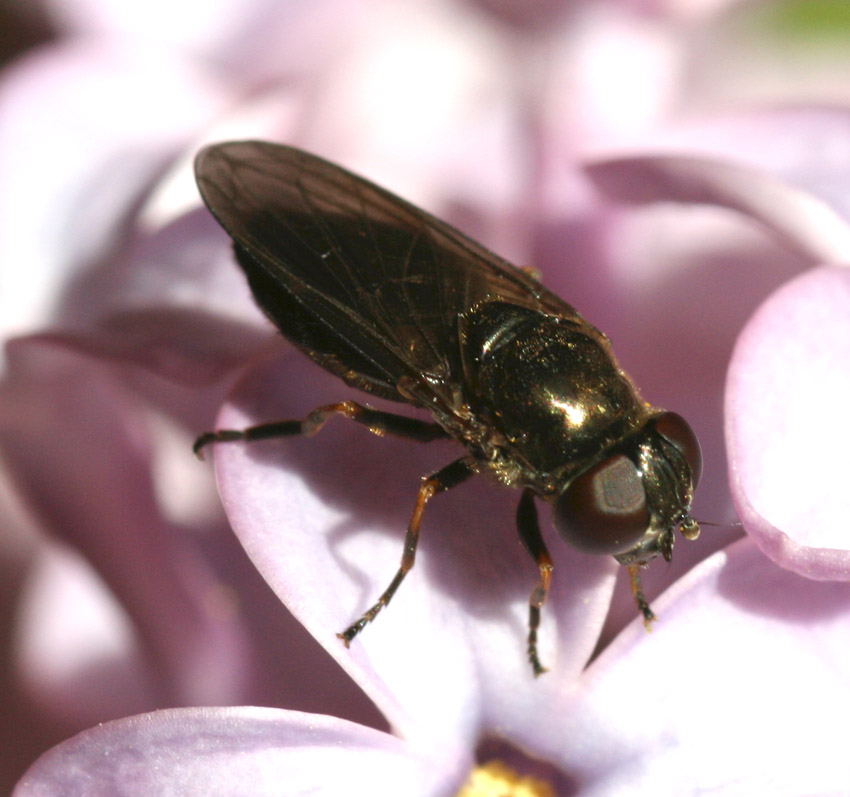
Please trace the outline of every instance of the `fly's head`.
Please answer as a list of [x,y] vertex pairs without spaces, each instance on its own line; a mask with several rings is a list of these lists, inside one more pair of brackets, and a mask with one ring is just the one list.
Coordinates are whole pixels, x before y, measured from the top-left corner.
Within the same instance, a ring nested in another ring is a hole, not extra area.
[[675,528],[679,527],[686,539],[697,539],[700,525],[689,515],[692,496],[701,473],[701,452],[696,436],[685,420],[676,413],[664,412],[650,418],[638,432],[607,452],[605,456],[569,482],[554,504],[554,523],[562,538],[577,549],[591,553],[612,555],[623,565],[643,564],[661,554],[667,561],[671,560]]

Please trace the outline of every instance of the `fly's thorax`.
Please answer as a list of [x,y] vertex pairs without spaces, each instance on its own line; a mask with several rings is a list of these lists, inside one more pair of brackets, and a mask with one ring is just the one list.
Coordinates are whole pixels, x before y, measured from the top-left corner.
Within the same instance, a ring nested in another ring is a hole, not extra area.
[[548,483],[561,481],[584,468],[617,440],[633,433],[648,413],[630,380],[619,369],[606,339],[590,325],[538,312],[531,309],[502,302],[488,302],[462,318],[460,340],[465,376],[478,413],[507,443],[513,458],[527,465],[526,482],[546,490]]

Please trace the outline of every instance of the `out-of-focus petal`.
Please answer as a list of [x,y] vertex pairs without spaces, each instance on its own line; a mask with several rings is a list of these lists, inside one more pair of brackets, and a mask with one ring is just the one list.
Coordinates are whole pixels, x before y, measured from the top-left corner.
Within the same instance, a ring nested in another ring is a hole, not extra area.
[[456,761],[435,762],[416,757],[399,738],[334,718],[273,709],[253,708],[213,708],[162,711],[108,723],[80,734],[47,752],[30,768],[16,788],[15,797],[46,797],[58,794],[71,796],[95,793],[128,795],[176,794],[191,795],[336,795],[366,792],[372,795],[430,797],[451,792],[469,765],[459,754]]
[[184,384],[208,384],[239,368],[266,346],[273,335],[253,300],[243,276],[234,263],[230,241],[205,210],[184,215],[124,248],[116,258],[77,274],[65,287],[66,302],[56,323],[75,332],[74,344],[92,354],[141,366],[169,380]]
[[[249,444],[218,444],[215,452],[220,489],[230,521],[252,560],[284,603],[355,679],[405,737],[425,738],[422,744],[473,743],[482,728],[498,725],[506,736],[529,742],[542,731],[538,719],[564,681],[577,677],[592,651],[606,612],[616,566],[612,559],[580,555],[553,538],[544,506],[540,522],[555,559],[553,590],[543,612],[540,653],[551,673],[534,680],[526,655],[528,598],[538,578],[537,567],[519,543],[514,517],[518,492],[499,490],[478,478],[432,500],[426,508],[417,563],[386,610],[346,648],[335,636],[372,605],[399,568],[404,532],[422,476],[460,457],[464,450],[450,441],[423,445],[393,438],[378,439],[351,422],[334,418],[315,439],[296,438]],[[351,393],[300,355],[276,362],[248,377],[218,420],[221,428],[238,428],[265,420],[304,417],[310,410]]]
[[695,158],[662,157],[658,156],[602,161],[588,166],[587,171],[596,184],[611,197],[621,201],[644,203],[668,201],[715,205],[735,210],[763,224],[789,246],[815,261],[850,261],[850,226],[827,204],[768,175],[734,164]]
[[850,198],[846,189],[850,174],[850,114],[846,108],[805,105],[710,114],[678,120],[647,135],[629,140],[617,151],[591,141],[586,142],[583,151],[591,157],[615,157],[640,152],[646,154],[726,160],[766,172],[826,202],[845,219],[850,219]]
[[671,795],[702,793],[749,795],[841,794],[846,790],[847,778],[843,736],[834,732],[850,712],[850,665],[845,652],[850,642],[850,585],[809,581],[773,565],[747,538],[706,560],[656,602],[666,621],[649,637],[638,628],[629,629],[596,660],[573,692],[574,700],[559,717],[558,733],[564,738],[581,741],[553,751],[578,785],[577,793],[591,797],[642,794]]
[[[142,402],[104,366],[52,341],[33,339],[8,344],[10,370],[0,389],[0,443],[16,485],[40,523],[84,554],[128,611],[139,632],[139,645],[157,654],[147,659],[162,701],[184,703],[235,702],[244,694],[251,671],[243,630],[212,572],[181,536],[179,525],[167,518],[156,493],[150,422]],[[169,488],[187,499],[194,488],[192,474],[174,470]],[[202,502],[204,492],[195,492],[194,500]]]
[[739,338],[729,369],[726,404],[726,436],[730,460],[732,493],[742,521],[759,546],[780,565],[812,578],[850,579],[850,536],[846,521],[850,514],[846,459],[850,446],[850,428],[846,421],[850,381],[850,268],[824,267],[809,272],[783,286],[764,303]]
[[16,684],[22,689],[30,716],[38,718],[64,736],[107,719],[121,717],[158,704],[161,697],[159,685],[154,683],[139,646],[132,622],[95,572],[79,555],[63,546],[45,546],[34,562],[19,600],[19,610],[15,618],[13,663]]
[[127,39],[134,38],[144,39],[188,51],[219,50],[232,38],[249,33],[253,19],[271,6],[276,5],[281,13],[286,13],[289,7],[296,7],[297,3],[270,3],[266,0],[256,0],[240,3],[233,0],[184,0],[176,6],[164,0],[157,0],[147,3],[134,0],[119,4],[101,0],[45,0],[44,4],[56,23],[70,33]]
[[208,77],[178,57],[137,45],[101,45],[88,41],[40,51],[17,64],[0,85],[0,173],[4,174],[0,197],[0,264],[3,286],[0,322],[5,335],[45,322],[68,281],[106,255],[125,234],[125,219],[168,160],[222,107],[225,96]]
[[299,2],[276,2],[272,0],[212,0],[183,0],[177,5],[160,0],[148,3],[132,0],[118,4],[103,0],[45,0],[55,25],[61,29],[89,38],[96,36],[117,41],[143,41],[208,62],[209,66],[219,68],[231,84],[245,86],[250,79],[280,80],[282,75],[307,73],[318,64],[325,65],[347,44],[358,41],[357,35],[345,40],[346,27],[351,31],[352,10],[361,12],[371,3],[359,3],[348,0],[317,0],[306,5]]
[[582,152],[587,146],[598,147],[655,129],[658,118],[667,114],[675,101],[682,77],[683,54],[690,40],[684,27],[677,36],[671,36],[648,14],[635,13],[634,3],[572,3],[573,14],[561,31],[561,45],[552,49],[550,59],[540,72],[535,90],[546,92],[542,110],[557,139]]

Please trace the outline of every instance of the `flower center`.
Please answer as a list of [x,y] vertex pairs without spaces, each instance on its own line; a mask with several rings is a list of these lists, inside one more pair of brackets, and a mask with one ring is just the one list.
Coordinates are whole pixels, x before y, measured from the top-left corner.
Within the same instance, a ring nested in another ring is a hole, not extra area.
[[554,788],[544,780],[530,776],[521,776],[506,764],[498,760],[494,759],[478,766],[470,773],[469,777],[458,793],[456,797],[555,797]]

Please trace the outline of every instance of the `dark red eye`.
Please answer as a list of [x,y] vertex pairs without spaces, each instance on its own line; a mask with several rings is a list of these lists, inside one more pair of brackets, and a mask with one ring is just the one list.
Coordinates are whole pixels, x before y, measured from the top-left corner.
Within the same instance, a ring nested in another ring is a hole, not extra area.
[[621,453],[602,461],[575,479],[557,501],[554,508],[554,523],[560,534],[569,544],[584,552],[599,554],[619,554],[631,549],[644,535],[650,524],[650,518],[641,477],[634,463]]
[[693,488],[697,486],[701,475],[702,465],[701,448],[694,432],[682,416],[672,412],[665,412],[655,420],[656,430],[682,453],[691,470]]

